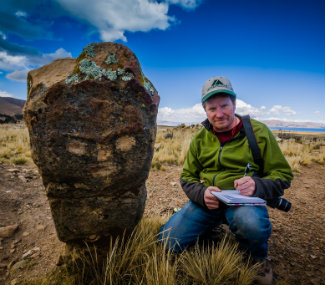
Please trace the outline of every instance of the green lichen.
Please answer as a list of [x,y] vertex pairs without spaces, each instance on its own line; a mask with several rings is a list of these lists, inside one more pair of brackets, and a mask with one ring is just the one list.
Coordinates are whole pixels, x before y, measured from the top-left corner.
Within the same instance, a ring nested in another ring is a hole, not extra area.
[[114,63],[118,63],[117,59],[116,58],[116,53],[109,53],[105,62],[106,63],[109,65]]
[[155,91],[152,85],[148,79],[146,78],[144,78],[144,84],[143,84],[145,89],[152,95],[150,96],[153,96]]
[[79,62],[79,71],[84,74],[86,75],[86,80],[93,79],[97,80],[95,79],[101,80],[103,76],[107,77],[110,80],[116,80],[117,76],[116,71],[112,70],[111,68],[107,70],[103,69],[100,68],[95,62],[91,61],[88,59],[84,59]]
[[134,75],[132,73],[128,72],[126,72],[122,77],[121,79],[124,81],[128,81],[134,78]]
[[72,75],[67,78],[66,79],[66,84],[68,85],[72,83],[77,83],[79,82],[79,78],[78,74],[74,74]]
[[118,68],[117,71],[118,76],[119,75],[123,75],[125,71],[124,69]]
[[112,81],[117,79],[117,76],[116,71],[112,70],[113,69],[109,69],[106,71],[107,70],[102,70],[103,74],[104,75],[110,80]]
[[86,80],[88,80],[92,78],[95,79],[101,79],[102,75],[102,71],[98,65],[94,62],[89,60],[90,59],[84,59],[79,62],[79,68],[80,72],[86,75]]
[[94,50],[93,52],[94,46],[91,44],[90,44],[86,46],[83,50],[87,56],[93,57],[94,59],[95,55]]

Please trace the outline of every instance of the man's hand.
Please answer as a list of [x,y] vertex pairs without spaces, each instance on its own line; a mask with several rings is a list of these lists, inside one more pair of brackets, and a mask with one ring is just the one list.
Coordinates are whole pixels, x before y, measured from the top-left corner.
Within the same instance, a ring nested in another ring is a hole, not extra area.
[[204,200],[205,204],[209,210],[211,210],[219,208],[219,200],[210,192],[212,191],[221,192],[221,191],[218,187],[212,186],[210,186],[205,190],[204,195]]
[[235,189],[240,191],[241,195],[248,196],[253,196],[255,192],[255,181],[249,176],[245,176],[241,178],[234,181],[234,185]]

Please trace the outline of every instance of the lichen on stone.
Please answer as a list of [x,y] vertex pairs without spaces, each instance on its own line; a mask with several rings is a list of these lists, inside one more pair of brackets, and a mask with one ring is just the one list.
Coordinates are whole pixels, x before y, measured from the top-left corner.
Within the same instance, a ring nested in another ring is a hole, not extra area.
[[117,59],[116,58],[116,53],[109,53],[106,60],[105,59],[105,63],[107,63],[109,65],[114,63],[118,63]]
[[132,74],[133,73],[128,72],[124,73],[124,74],[121,79],[124,81],[128,81],[134,78],[134,75]]
[[154,95],[154,91],[155,92],[153,87],[149,80],[146,78],[144,78],[144,87],[151,95],[152,96]]
[[125,71],[124,69],[118,68],[117,71],[118,76],[119,75],[123,75]]
[[79,78],[78,74],[74,74],[66,78],[66,84],[68,85],[72,83],[77,83],[79,82]]
[[101,80],[102,76],[106,77],[110,80],[117,80],[117,75],[115,70],[109,69],[108,70],[102,69],[94,62],[89,60],[90,59],[84,59],[79,62],[79,71],[84,74],[86,75],[86,80],[93,79],[97,80],[95,79]]
[[88,80],[92,78],[95,79],[101,79],[102,75],[103,75],[101,70],[99,66],[94,62],[89,60],[90,59],[84,59],[79,62],[79,68],[80,72],[86,75],[86,80]]
[[95,54],[93,50],[94,46],[91,44],[90,44],[86,46],[83,50],[87,56],[93,57],[94,59],[95,55]]
[[117,76],[116,71],[112,70],[113,69],[109,69],[107,70],[102,70],[103,74],[104,75],[110,80],[112,81],[117,79]]

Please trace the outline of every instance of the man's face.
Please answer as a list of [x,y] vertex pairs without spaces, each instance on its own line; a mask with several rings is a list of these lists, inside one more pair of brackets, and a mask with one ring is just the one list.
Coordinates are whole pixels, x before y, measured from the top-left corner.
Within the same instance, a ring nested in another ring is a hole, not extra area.
[[209,121],[213,127],[215,131],[220,132],[231,130],[235,125],[235,110],[236,106],[235,105],[228,96],[218,96],[210,98],[206,101],[205,108],[206,113]]

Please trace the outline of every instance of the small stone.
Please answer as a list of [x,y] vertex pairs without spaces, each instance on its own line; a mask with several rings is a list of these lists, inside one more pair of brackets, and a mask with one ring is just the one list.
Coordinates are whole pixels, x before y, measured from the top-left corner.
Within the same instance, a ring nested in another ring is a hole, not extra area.
[[40,248],[39,247],[35,247],[31,249],[26,252],[22,255],[22,259],[26,259],[26,258],[30,257],[35,254],[35,253],[40,251]]
[[28,232],[25,232],[21,235],[24,237],[30,236],[29,235],[29,233]]
[[12,236],[13,236],[13,235],[17,229],[19,225],[17,224],[12,225],[3,227],[0,227],[0,238],[8,238]]
[[169,183],[173,186],[176,186],[177,184],[177,182],[171,182]]
[[21,175],[19,175],[18,178],[19,178],[21,182],[26,183],[27,183],[27,181],[25,177]]
[[26,259],[28,257],[32,255],[32,251],[30,250],[29,250],[22,255],[22,259]]
[[16,249],[14,248],[15,249],[11,249],[10,252],[11,254],[15,253]]
[[10,284],[13,285],[17,285],[19,283],[18,279],[13,279]]
[[43,231],[45,228],[45,226],[41,225],[37,225],[36,228],[38,231]]

